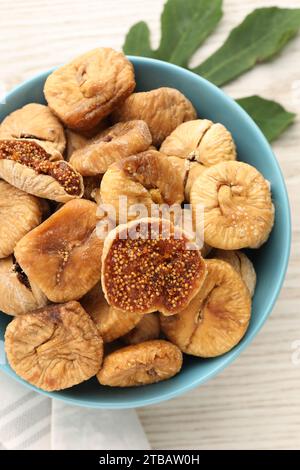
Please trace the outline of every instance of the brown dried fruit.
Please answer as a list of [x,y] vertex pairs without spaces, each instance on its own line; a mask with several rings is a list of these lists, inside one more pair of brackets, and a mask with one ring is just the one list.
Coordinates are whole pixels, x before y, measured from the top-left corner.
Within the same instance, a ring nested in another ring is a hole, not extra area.
[[30,281],[12,256],[0,260],[0,310],[5,313],[11,315],[20,315],[36,309],[47,304],[47,299],[38,287],[34,283]]
[[104,296],[100,283],[99,283],[79,301],[80,303],[89,314],[98,328],[99,333],[103,339],[104,343],[112,342],[124,335],[136,326],[141,319],[140,315],[133,312],[128,312],[117,309],[108,304]]
[[179,125],[183,122],[192,120],[196,118],[196,112],[191,102],[181,93],[174,88],[163,87],[146,92],[133,93],[119,108],[115,110],[112,116],[114,122],[125,121],[129,121],[135,119],[141,119],[147,123],[152,135],[153,143],[156,146],[160,145],[167,136]]
[[102,262],[102,287],[106,298],[109,304],[122,310],[144,314],[159,311],[166,315],[172,315],[183,309],[196,294],[203,282],[206,274],[205,263],[196,247],[182,231],[166,220],[150,218],[144,218],[124,225],[120,225],[110,232],[104,242]]
[[56,70],[47,78],[44,89],[46,99],[51,110],[64,122],[66,126],[76,130],[88,130],[93,128],[106,116],[129,96],[135,88],[135,83],[133,66],[124,55],[109,48],[97,48],[78,57],[68,64]]
[[82,176],[73,169],[70,164],[62,160],[58,161],[51,161],[51,155],[46,152],[45,149],[33,141],[19,140],[4,140],[0,142],[0,176],[9,183],[18,188],[30,194],[43,198],[51,199],[60,202],[66,202],[75,198],[80,198],[83,194],[83,185]]
[[223,162],[207,169],[197,178],[191,190],[191,201],[194,213],[198,204],[204,206],[204,236],[205,242],[214,247],[226,250],[240,249],[245,247],[258,248],[267,240],[272,229],[274,221],[274,208],[271,197],[270,185],[256,168],[242,162]]
[[110,354],[104,359],[103,366],[97,375],[100,384],[109,386],[122,387],[140,386],[154,383],[171,378],[180,371],[182,364],[182,355],[179,349],[175,345],[163,340],[153,340],[122,348]]
[[24,192],[12,186],[4,181],[0,180],[0,258],[4,258],[13,253],[16,243],[27,233],[41,223],[42,217],[42,207],[39,200],[35,197]]
[[0,127],[0,139],[8,140],[15,139],[34,139],[38,141],[42,144],[45,143],[51,146],[62,154],[65,151],[66,141],[63,127],[56,117],[52,113],[48,107],[37,103],[30,103],[12,113],[3,120]]
[[159,338],[160,332],[160,324],[159,317],[157,313],[151,313],[144,315],[137,325],[128,333],[122,338],[126,344],[138,344],[150,340],[154,340]]
[[151,143],[152,139],[150,132],[147,125],[144,121],[135,120],[123,123],[119,123],[105,130],[92,139],[86,142],[86,145],[82,146],[71,155],[70,162],[74,168],[83,175],[97,175],[105,173],[109,166],[115,162],[131,155],[148,149]]
[[236,160],[236,148],[231,133],[220,123],[215,124],[211,121],[198,119],[181,124],[168,136],[162,144],[160,151],[167,155],[176,156],[198,162],[206,166],[210,166],[226,160]]
[[52,302],[62,302],[79,299],[85,294],[100,280],[101,270],[101,258],[103,243],[96,235],[96,227],[97,219],[96,215],[97,205],[91,201],[83,200],[73,200],[64,205],[48,219],[21,239],[15,250],[16,259],[29,278],[35,282]]
[[252,262],[243,252],[239,251],[234,251],[222,250],[218,249],[213,251],[213,257],[227,262],[240,274],[242,278],[249,290],[251,296],[255,295],[254,294],[256,283],[256,273]]
[[[107,171],[103,177],[100,188],[100,194],[103,203],[112,205],[116,211],[117,220],[125,216],[127,211],[129,221],[138,217],[134,206],[136,204],[143,204],[148,211],[148,214],[142,214],[142,218],[150,214],[152,204],[166,204],[170,205],[183,203],[184,197],[184,189],[187,172],[187,168],[181,160],[177,158],[167,158],[155,150],[150,150],[127,158],[111,166]],[[124,200],[121,205],[120,196],[127,196],[127,204]]]
[[17,317],[7,326],[5,337],[5,348],[9,364],[18,375],[28,382],[46,391],[62,390],[87,380],[96,374],[101,366],[103,354],[103,343],[91,319],[78,302],[68,302],[70,303],[49,306],[28,314]]
[[211,259],[206,261],[208,272],[207,276],[201,289],[188,306],[178,314],[167,318],[161,315],[161,326],[168,339],[178,346],[184,353],[202,357],[214,357],[225,353],[230,350],[239,342],[246,332],[250,320],[251,310],[251,299],[248,289],[238,273],[227,263],[220,260]]

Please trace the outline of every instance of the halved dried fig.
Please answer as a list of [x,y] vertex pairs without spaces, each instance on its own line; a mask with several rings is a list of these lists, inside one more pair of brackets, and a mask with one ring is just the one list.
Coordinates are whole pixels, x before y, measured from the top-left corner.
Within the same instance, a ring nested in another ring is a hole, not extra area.
[[8,140],[15,139],[34,139],[38,141],[42,144],[45,143],[50,145],[62,154],[65,151],[66,141],[63,127],[57,118],[52,113],[47,106],[36,103],[30,103],[12,113],[3,120],[0,127],[0,139]]
[[240,276],[230,264],[221,260],[211,259],[206,261],[208,273],[201,289],[188,306],[178,314],[167,318],[161,315],[161,327],[167,338],[175,344],[185,353],[202,357],[214,357],[225,353],[230,350],[239,342],[246,332],[250,320],[251,310],[251,299],[248,289]]
[[240,274],[242,278],[249,290],[251,296],[255,295],[254,294],[256,283],[256,273],[253,264],[249,258],[242,252],[237,250],[235,251],[222,250],[218,249],[213,251],[213,257],[227,262]]
[[164,87],[145,92],[133,93],[120,107],[115,110],[112,116],[114,122],[124,121],[128,121],[136,119],[141,119],[147,123],[152,136],[154,146],[160,145],[167,136],[182,122],[189,121],[196,118],[196,112],[192,104],[182,93],[175,89],[166,87]]
[[191,190],[191,201],[195,215],[198,204],[204,208],[204,236],[205,242],[214,247],[226,250],[238,249],[246,247],[259,248],[268,238],[274,224],[274,208],[271,197],[270,185],[256,168],[242,162],[222,162],[207,169],[195,181]]
[[4,258],[13,253],[16,243],[27,233],[41,223],[42,217],[42,207],[39,200],[35,197],[24,192],[12,186],[4,181],[0,180],[0,258]]
[[141,316],[133,312],[126,312],[113,307],[108,304],[104,296],[100,282],[80,300],[80,303],[89,314],[98,328],[99,333],[103,339],[104,343],[112,342],[124,335],[134,328],[141,320]]
[[171,378],[180,371],[182,364],[182,356],[181,352],[175,345],[163,340],[153,340],[122,348],[112,353],[105,357],[102,368],[97,375],[100,384],[109,386],[120,387],[124,387],[139,386],[154,383]]
[[0,260],[0,310],[5,313],[11,315],[20,315],[36,309],[47,304],[47,298],[41,291],[36,284],[30,281],[17,263],[13,256],[8,257]]
[[46,391],[62,390],[87,380],[96,374],[101,366],[103,354],[103,342],[93,322],[78,302],[69,302],[65,304],[48,306],[31,313],[17,317],[8,325],[5,334],[5,348],[9,364],[18,375],[28,382]]
[[117,227],[109,233],[104,242],[102,262],[102,287],[108,303],[116,308],[127,311],[144,314],[159,311],[166,315],[172,315],[185,308],[198,291],[204,280],[206,273],[205,263],[197,247],[181,229],[164,219],[144,218]]
[[79,299],[85,294],[100,280],[101,272],[101,260],[103,241],[97,237],[96,232],[97,219],[96,215],[97,205],[91,201],[83,200],[74,200],[67,203],[39,226],[23,237],[16,246],[15,255],[18,262],[29,278],[35,282],[52,302],[62,302]]
[[137,325],[122,338],[125,343],[130,344],[136,344],[144,342],[150,340],[154,340],[159,338],[160,332],[160,324],[159,317],[157,313],[150,313],[145,315],[144,315]]
[[70,158],[70,162],[77,171],[83,175],[97,175],[105,173],[109,166],[116,161],[134,154],[148,149],[152,141],[152,138],[147,124],[143,121],[136,120],[123,123],[119,123],[103,131],[95,137],[86,142],[86,144],[74,152]]
[[178,126],[165,140],[161,146],[160,151],[167,155],[176,156],[198,162],[206,166],[210,166],[222,161],[231,160],[236,160],[236,148],[231,133],[221,124],[204,119],[196,120],[185,122]]
[[67,127],[79,130],[88,130],[93,128],[105,117],[131,94],[135,87],[135,83],[133,66],[125,56],[121,53],[109,48],[97,48],[78,57],[68,64],[56,70],[47,78],[44,89],[46,99],[50,108],[61,120]]
[[74,170],[70,164],[62,160],[58,161],[51,161],[51,155],[46,152],[44,148],[32,141],[20,140],[4,140],[0,142],[0,176],[5,180],[14,186],[30,194],[43,198],[51,199],[60,202],[66,202],[75,198],[80,198],[83,194],[83,184],[82,177],[78,172]]
[[[184,191],[187,172],[187,168],[181,160],[177,158],[167,158],[155,150],[150,150],[129,157],[114,164],[107,170],[101,182],[100,191],[101,198],[104,204],[110,204],[115,208],[117,216],[124,213],[122,211],[127,211],[129,221],[137,217],[133,207],[132,206],[136,204],[143,204],[148,211],[149,217],[152,204],[166,204],[170,205],[183,203],[184,197]],[[127,196],[127,201],[120,201],[120,196]]]

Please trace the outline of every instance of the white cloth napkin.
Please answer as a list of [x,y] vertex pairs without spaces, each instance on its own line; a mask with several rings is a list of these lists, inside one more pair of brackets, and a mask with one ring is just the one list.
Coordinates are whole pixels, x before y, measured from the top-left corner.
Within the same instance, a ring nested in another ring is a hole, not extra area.
[[36,450],[40,449],[65,450],[111,450],[115,449],[126,450],[135,450],[150,449],[149,443],[137,416],[135,410],[103,410],[83,408],[67,405],[57,400],[52,400],[28,389],[0,371],[0,450]]

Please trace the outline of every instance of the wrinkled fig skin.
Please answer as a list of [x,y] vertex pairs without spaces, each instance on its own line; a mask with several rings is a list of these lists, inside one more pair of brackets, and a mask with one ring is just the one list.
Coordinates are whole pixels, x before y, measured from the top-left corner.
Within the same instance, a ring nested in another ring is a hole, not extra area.
[[[197,162],[191,162],[189,166],[188,176],[186,181],[185,190],[185,198],[187,202],[190,202],[190,195],[191,189],[194,183],[199,176],[205,171],[206,167],[203,165]],[[177,158],[175,157],[168,157],[171,158]]]
[[4,258],[12,254],[17,242],[27,233],[38,225],[39,225],[42,219],[42,206],[39,200],[34,196],[28,194],[12,186],[4,181],[0,180],[0,258]]
[[252,262],[244,253],[240,251],[214,250],[213,257],[227,262],[240,274],[242,278],[249,290],[251,297],[253,297],[255,291],[256,281],[256,273]]
[[85,294],[100,280],[101,272],[101,260],[103,241],[96,236],[96,227],[97,219],[96,215],[97,205],[91,201],[83,200],[74,200],[65,204],[49,218],[38,227],[25,236],[17,245],[15,251],[16,258],[23,270],[40,288],[51,302],[62,302],[79,299]]
[[127,98],[133,91],[135,87],[135,82],[133,66],[124,55],[109,48],[98,48],[80,56],[68,64],[56,70],[47,78],[44,89],[46,99],[50,108],[66,126],[72,129],[82,131],[93,129],[103,118],[107,116]]
[[69,161],[73,153],[78,150],[85,146],[89,141],[89,139],[82,135],[76,132],[69,129],[66,130],[67,143],[66,156],[66,160]]
[[104,242],[102,261],[102,287],[108,303],[118,309],[143,314],[159,311],[166,315],[172,315],[185,308],[198,291],[203,283],[206,273],[205,263],[199,251],[182,230],[164,219],[144,218],[117,227],[109,233]]
[[270,185],[258,171],[252,166],[242,162],[223,162],[206,169],[195,181],[191,190],[191,202],[194,215],[198,204],[204,208],[204,239],[206,243],[215,248],[226,250],[234,250],[244,248],[258,248],[267,241],[274,223],[274,208],[271,197]]
[[183,122],[192,120],[196,118],[196,112],[191,102],[181,93],[175,89],[166,87],[162,87],[146,92],[133,93],[123,104],[114,111],[112,118],[114,122],[127,121],[135,119],[141,119],[147,123],[151,133],[154,145],[159,146],[170,133],[179,125]]
[[105,357],[102,368],[97,375],[100,384],[115,387],[129,387],[145,385],[162,381],[170,378],[177,374],[180,370],[182,365],[182,355],[179,349],[175,345],[163,340],[152,340],[129,346],[120,349],[112,353]]
[[180,124],[165,140],[161,146],[160,151],[166,155],[175,156],[198,162],[205,166],[211,166],[222,161],[232,160],[236,160],[236,148],[231,133],[221,124],[204,119],[205,120],[198,119]]
[[48,107],[37,103],[30,103],[12,113],[3,120],[0,127],[0,139],[10,140],[11,139],[32,139],[48,144],[50,149],[51,146],[63,155],[66,145],[66,140],[63,127],[57,118],[52,113]]
[[160,332],[160,324],[159,317],[157,313],[151,313],[144,315],[137,325],[121,339],[127,344],[138,344],[150,340],[154,340],[159,338]]
[[25,274],[16,263],[12,256],[0,260],[0,310],[6,314],[15,316],[27,313],[38,308],[45,306],[47,303],[47,298],[35,284],[29,281]]
[[[181,204],[184,200],[184,192],[186,176],[188,171],[184,161],[178,158],[167,158],[155,150],[150,150],[131,156],[111,166],[103,177],[100,189],[100,193],[102,202],[113,206],[117,215],[126,216],[128,221],[141,217],[151,215],[151,209],[153,204]],[[139,215],[134,209],[135,204],[143,204],[147,210],[146,214]],[[127,204],[123,200],[120,206],[120,196],[127,196]],[[123,208],[125,213],[122,212]]]
[[151,144],[152,138],[148,126],[144,121],[138,120],[134,120],[123,123],[119,123],[103,131],[93,138],[89,140],[82,146],[75,150],[70,159],[70,162],[75,169],[84,176],[103,174],[109,167],[113,163],[131,155],[147,150]]
[[84,190],[82,176],[76,171],[72,167],[69,163],[63,160],[61,154],[59,160],[52,160],[53,155],[48,153],[37,141],[27,140],[0,140],[0,177],[17,188],[35,196],[52,200],[59,202],[66,202],[73,199],[82,197]]
[[141,315],[132,312],[128,312],[117,309],[109,305],[106,300],[102,291],[101,284],[99,283],[79,301],[81,304],[91,317],[96,325],[104,343],[108,343],[114,341],[127,333],[135,327],[141,321]]
[[66,154],[66,160],[69,161],[72,154],[86,145],[90,143],[101,133],[109,127],[110,127],[110,123],[109,119],[105,119],[99,123],[96,127],[88,131],[76,132],[70,129],[66,129],[66,137],[67,141]]
[[18,375],[31,384],[46,391],[63,390],[87,380],[96,374],[101,366],[103,354],[103,343],[93,322],[78,302],[68,302],[70,303],[49,306],[28,314],[17,317],[8,325],[5,335],[5,348],[9,364]]
[[232,349],[243,337],[249,324],[251,312],[251,299],[248,289],[240,276],[231,265],[221,260],[211,259],[206,261],[208,273],[201,289],[188,306],[178,314],[167,318],[161,315],[161,328],[168,339],[175,344],[184,352],[191,355],[202,357],[213,357],[221,355]]

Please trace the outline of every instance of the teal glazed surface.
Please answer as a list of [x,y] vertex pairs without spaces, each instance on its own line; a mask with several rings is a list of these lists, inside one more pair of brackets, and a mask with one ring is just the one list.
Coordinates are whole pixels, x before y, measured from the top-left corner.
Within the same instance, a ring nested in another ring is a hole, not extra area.
[[[176,377],[164,382],[137,388],[119,389],[100,386],[94,378],[78,386],[60,392],[46,393],[28,384],[17,376],[8,365],[1,365],[1,370],[28,387],[50,397],[62,400],[71,404],[95,408],[132,408],[157,403],[179,395],[203,383],[218,373],[238,357],[256,335],[270,314],[281,289],[288,263],[291,240],[291,227],[289,203],[285,185],[281,171],[272,150],[260,130],[244,110],[215,86],[198,76],[177,66],[151,59],[130,57],[135,69],[137,84],[137,91],[145,91],[164,86],[177,88],[190,99],[197,110],[200,117],[223,123],[232,133],[237,145],[239,159],[256,167],[271,183],[273,199],[276,210],[275,224],[268,242],[258,251],[250,250],[249,254],[254,263],[258,279],[253,304],[251,323],[243,340],[232,350],[221,357],[203,360],[198,358],[185,356],[183,369]],[[0,122],[12,111],[30,102],[44,103],[43,90],[44,82],[50,71],[40,74],[17,87],[7,97],[6,103],[0,105]],[[0,323],[0,339],[3,339],[6,325],[10,321],[10,317],[1,314]]]

